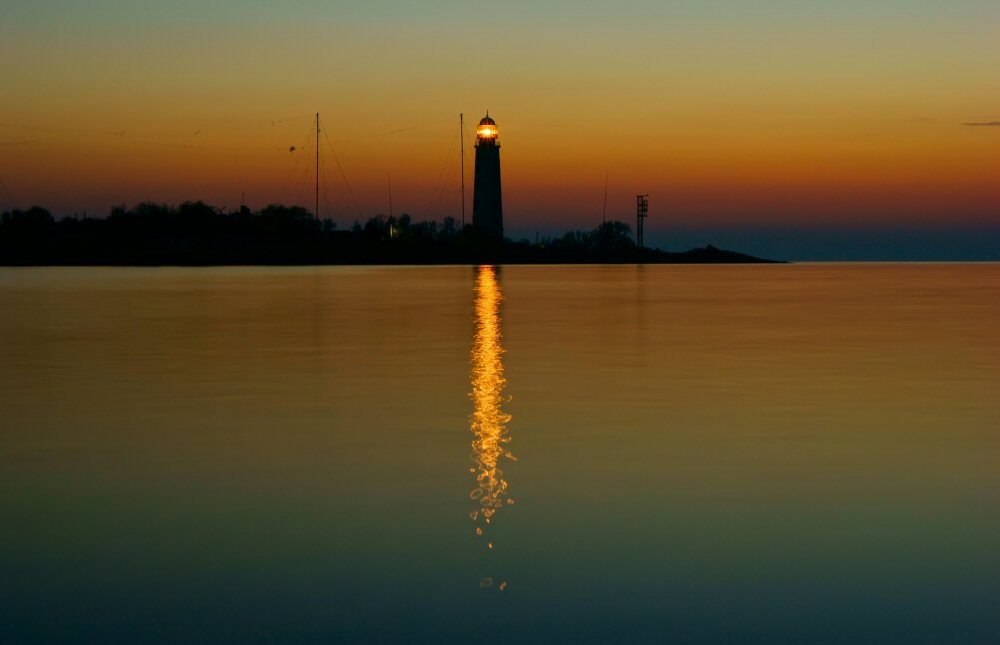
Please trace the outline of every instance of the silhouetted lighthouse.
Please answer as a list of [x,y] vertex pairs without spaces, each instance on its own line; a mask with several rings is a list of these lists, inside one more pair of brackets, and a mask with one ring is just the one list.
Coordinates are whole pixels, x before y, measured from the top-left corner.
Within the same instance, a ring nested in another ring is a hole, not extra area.
[[473,225],[499,239],[503,238],[502,199],[500,161],[500,147],[497,141],[498,131],[495,121],[488,114],[481,120],[477,129],[473,208]]

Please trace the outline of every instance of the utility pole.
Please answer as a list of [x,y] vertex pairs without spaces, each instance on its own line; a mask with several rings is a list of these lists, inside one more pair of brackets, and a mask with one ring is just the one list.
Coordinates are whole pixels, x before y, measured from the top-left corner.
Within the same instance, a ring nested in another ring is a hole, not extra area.
[[465,226],[465,193],[464,170],[465,163],[464,160],[464,113],[460,113],[460,138],[461,160],[461,199],[462,203],[461,208],[461,220],[463,231]]
[[315,209],[314,213],[318,222],[320,218],[319,205],[319,193],[320,171],[320,114],[316,112],[316,170],[315,193]]

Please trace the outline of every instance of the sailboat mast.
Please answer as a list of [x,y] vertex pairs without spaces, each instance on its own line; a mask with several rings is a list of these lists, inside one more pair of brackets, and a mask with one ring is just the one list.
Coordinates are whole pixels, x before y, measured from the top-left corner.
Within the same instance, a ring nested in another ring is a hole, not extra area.
[[314,212],[317,220],[320,220],[319,203],[319,190],[320,172],[319,168],[320,164],[320,114],[316,112],[316,162],[315,185],[315,210]]
[[461,160],[461,196],[462,206],[461,204],[462,227],[464,230],[465,224],[465,193],[464,170],[465,165],[464,130],[464,113],[460,113],[460,138]]

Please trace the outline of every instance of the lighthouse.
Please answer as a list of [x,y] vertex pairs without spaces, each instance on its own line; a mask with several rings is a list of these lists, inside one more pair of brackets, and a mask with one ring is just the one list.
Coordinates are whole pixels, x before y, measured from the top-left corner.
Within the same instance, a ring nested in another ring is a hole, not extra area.
[[496,123],[488,114],[481,120],[477,129],[477,139],[476,143],[473,209],[473,225],[496,239],[503,239],[502,197],[500,161],[500,147],[497,140],[498,132]]

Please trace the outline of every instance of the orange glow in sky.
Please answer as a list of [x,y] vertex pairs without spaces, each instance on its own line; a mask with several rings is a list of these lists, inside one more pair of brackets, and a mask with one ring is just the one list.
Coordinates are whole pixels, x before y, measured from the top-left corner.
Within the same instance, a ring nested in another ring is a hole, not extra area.
[[427,220],[461,213],[458,114],[465,113],[466,178],[471,179],[476,120],[489,108],[505,132],[503,156],[505,223],[510,230],[531,230],[543,225],[591,229],[600,220],[606,173],[609,217],[631,219],[635,193],[651,194],[651,214],[680,225],[997,224],[1000,216],[1000,91],[995,24],[1000,24],[1000,6],[991,1],[805,1],[634,3],[614,9],[593,4],[511,2],[482,25],[477,3],[287,3],[249,7],[231,0],[79,3],[57,0],[6,9],[0,32],[0,88],[0,210],[39,204],[60,215],[84,211],[104,215],[114,203],[204,201],[218,205],[312,204],[315,155],[314,113],[321,112],[321,214],[343,226],[388,210],[390,176],[394,210]]

